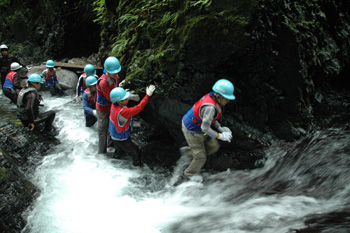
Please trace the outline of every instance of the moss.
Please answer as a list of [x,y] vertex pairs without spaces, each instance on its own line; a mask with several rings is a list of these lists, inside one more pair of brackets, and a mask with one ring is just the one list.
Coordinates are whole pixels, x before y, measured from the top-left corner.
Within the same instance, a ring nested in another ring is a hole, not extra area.
[[8,176],[7,171],[5,168],[0,167],[0,183],[5,182],[8,180]]

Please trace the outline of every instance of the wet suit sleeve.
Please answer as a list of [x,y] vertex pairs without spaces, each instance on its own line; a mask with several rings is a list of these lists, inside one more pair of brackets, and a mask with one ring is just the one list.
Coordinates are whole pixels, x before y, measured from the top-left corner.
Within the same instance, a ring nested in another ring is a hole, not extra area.
[[125,118],[125,122],[132,117],[136,115],[142,111],[148,103],[150,98],[146,93],[146,95],[141,101],[139,104],[133,107],[129,108],[125,108],[120,112],[120,116],[122,117],[118,118],[118,119],[122,125]]
[[86,115],[90,115],[93,116],[93,110],[90,106],[89,108],[88,101],[88,95],[85,93],[83,93],[82,101],[82,105],[84,110],[84,112]]
[[23,102],[25,106],[26,111],[28,118],[29,124],[32,123],[34,123],[35,117],[34,113],[34,109],[33,109],[36,98],[36,97],[35,93],[31,92],[29,92],[24,98]]
[[81,90],[80,92],[82,85],[83,87],[83,76],[82,74],[79,78],[76,89],[76,97],[77,97],[81,94]]
[[15,88],[17,89],[21,89],[20,82],[20,76],[16,73],[13,78],[13,83]]
[[213,106],[203,106],[201,110],[202,119],[202,123],[201,128],[204,133],[213,138],[216,138],[218,133],[214,130],[211,128],[212,122],[216,113],[215,107]]

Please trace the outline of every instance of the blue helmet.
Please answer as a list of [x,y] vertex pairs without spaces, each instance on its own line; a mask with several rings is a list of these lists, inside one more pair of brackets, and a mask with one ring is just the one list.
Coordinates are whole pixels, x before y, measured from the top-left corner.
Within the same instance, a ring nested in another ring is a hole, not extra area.
[[230,100],[234,100],[235,98],[234,94],[233,96],[234,91],[234,87],[232,83],[229,80],[225,79],[219,79],[214,85],[212,89],[215,92],[219,94],[225,98]]
[[104,67],[107,72],[111,74],[115,74],[121,71],[121,66],[118,59],[115,57],[111,56],[106,59],[104,63]]
[[87,86],[91,86],[96,84],[97,82],[97,78],[94,76],[90,76],[88,77],[87,77],[85,81]]
[[46,63],[46,67],[48,67],[53,68],[54,66],[54,61],[52,60],[48,60]]
[[130,92],[125,91],[122,87],[117,87],[113,89],[110,94],[110,98],[113,103],[127,99],[130,95]]
[[93,65],[91,64],[87,64],[84,68],[84,72],[85,72],[87,76],[92,76],[96,74],[96,71]]
[[28,78],[28,82],[35,83],[39,83],[44,84],[44,81],[43,83],[42,78],[39,74],[35,73],[33,74],[31,74]]

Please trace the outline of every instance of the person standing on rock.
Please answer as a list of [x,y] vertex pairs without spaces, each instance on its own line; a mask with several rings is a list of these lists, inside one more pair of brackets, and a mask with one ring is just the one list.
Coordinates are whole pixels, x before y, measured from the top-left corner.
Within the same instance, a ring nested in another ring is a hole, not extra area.
[[86,85],[88,88],[84,91],[82,99],[82,104],[84,111],[86,122],[85,126],[87,127],[91,127],[92,126],[96,123],[97,119],[96,106],[96,90],[97,78],[94,76],[90,76],[86,78]]
[[56,75],[56,70],[54,67],[54,61],[52,60],[48,60],[46,63],[46,67],[43,71],[41,75],[44,78],[45,82],[45,87],[49,87],[51,95],[55,96],[57,94],[60,96],[64,95],[63,91],[60,85]]
[[116,150],[120,149],[132,156],[134,166],[142,166],[142,159],[141,152],[137,145],[133,143],[130,138],[132,127],[132,117],[136,115],[142,111],[148,103],[150,98],[153,94],[155,90],[155,85],[151,85],[146,88],[146,94],[139,104],[133,107],[129,108],[127,107],[128,101],[129,103],[130,92],[126,91],[121,87],[117,87],[112,90],[110,94],[110,98],[113,103],[111,107],[109,118],[109,131],[113,141],[113,144]]
[[8,54],[8,48],[5,44],[1,44],[3,45],[0,45],[1,54],[0,59],[0,66],[1,80],[1,84],[3,88],[7,74],[11,71],[11,64],[15,62],[16,62],[19,64],[21,64],[18,59],[14,56],[10,54]]
[[192,161],[184,172],[185,176],[191,179],[197,177],[200,179],[201,177],[197,175],[205,164],[207,155],[210,155],[218,151],[220,146],[217,139],[224,141],[231,142],[232,134],[231,130],[227,127],[222,127],[218,121],[221,118],[224,106],[228,104],[230,100],[234,100],[235,96],[233,95],[234,87],[230,81],[226,79],[221,79],[216,82],[212,88],[213,91],[205,95],[198,101],[191,108],[182,118],[182,131],[188,145],[179,149],[181,154],[189,157]]
[[119,86],[119,78],[118,74],[121,70],[121,66],[118,59],[116,57],[110,56],[105,60],[104,65],[105,72],[100,77],[97,82],[97,98],[96,107],[98,123],[98,135],[99,139],[98,148],[98,154],[107,153],[107,144],[109,144],[113,141],[111,141],[108,129],[109,123],[109,118],[110,110],[112,102],[110,98],[110,93],[114,88]]
[[20,74],[19,74],[22,68],[22,67],[19,63],[15,62],[11,64],[11,72],[8,73],[6,77],[5,81],[3,84],[3,91],[4,95],[8,97],[14,104],[17,104],[17,94],[18,96],[17,90],[21,89],[20,82]]
[[58,133],[53,126],[53,122],[55,118],[55,112],[52,110],[43,113],[39,113],[39,106],[42,99],[38,92],[43,84],[42,77],[38,74],[31,74],[28,79],[28,87],[23,88],[18,94],[17,105],[17,114],[24,126],[28,126],[30,129],[30,131],[34,131],[35,128],[37,128],[38,124],[44,123],[45,125],[43,133],[46,133],[47,135],[54,136],[58,135]]
[[86,81],[87,77],[91,76],[95,76],[97,80],[98,78],[97,74],[96,76],[96,71],[94,66],[91,64],[87,64],[84,68],[84,73],[80,75],[80,76],[77,83],[75,100],[77,101],[75,102],[80,102],[81,100],[80,94],[84,93],[84,92],[87,88]]

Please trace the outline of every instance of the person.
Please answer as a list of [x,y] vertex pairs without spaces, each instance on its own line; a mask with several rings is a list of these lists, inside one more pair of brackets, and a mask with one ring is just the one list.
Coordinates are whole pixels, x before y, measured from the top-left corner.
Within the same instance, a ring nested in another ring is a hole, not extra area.
[[91,76],[95,76],[98,80],[98,76],[96,75],[96,71],[94,66],[91,64],[87,64],[84,68],[84,73],[80,75],[80,76],[77,83],[75,100],[77,101],[75,102],[80,102],[81,100],[80,94],[84,93],[84,92],[87,88],[86,81],[87,77]]
[[155,85],[151,85],[146,88],[146,94],[139,104],[133,107],[128,108],[127,105],[129,101],[130,92],[126,91],[121,87],[117,87],[112,90],[110,94],[110,98],[113,103],[111,107],[109,118],[109,130],[114,146],[116,150],[122,150],[128,154],[132,156],[134,166],[142,166],[142,159],[141,152],[137,145],[134,144],[130,138],[132,127],[132,117],[136,115],[142,111],[148,103],[150,98],[155,90]]
[[179,149],[181,154],[185,154],[192,160],[187,168],[185,169],[184,174],[187,178],[191,178],[200,173],[201,168],[203,167],[206,161],[206,156],[214,153],[218,151],[220,146],[217,139],[224,141],[231,142],[232,134],[231,130],[227,127],[222,127],[218,121],[221,118],[224,106],[228,104],[230,100],[234,100],[235,96],[233,95],[234,87],[230,81],[226,79],[220,79],[213,85],[212,89],[213,91],[205,95],[193,105],[191,109],[182,117],[182,131],[188,145]]
[[59,135],[55,129],[52,124],[55,118],[55,112],[52,110],[43,113],[39,113],[39,106],[42,99],[41,95],[37,92],[40,90],[42,84],[44,84],[40,75],[35,73],[30,75],[28,79],[28,86],[24,88],[19,92],[17,102],[17,114],[24,126],[28,126],[30,129],[30,131],[34,131],[34,129],[38,127],[39,124],[44,123],[45,125],[43,132],[50,136],[54,136]]
[[110,93],[113,89],[119,85],[119,78],[118,74],[121,70],[121,66],[118,59],[116,57],[110,56],[105,60],[104,65],[105,72],[101,76],[98,80],[96,88],[97,90],[97,95],[96,108],[98,123],[98,135],[99,139],[98,146],[98,154],[107,153],[107,144],[111,143],[108,129],[109,125],[109,117],[111,105],[112,103],[110,97]]
[[10,54],[8,54],[8,48],[5,44],[1,44],[3,45],[0,45],[1,55],[2,55],[0,58],[0,67],[1,79],[1,83],[2,87],[4,85],[7,74],[11,71],[11,64],[15,62],[23,66],[18,59],[14,56]]
[[57,94],[60,96],[64,95],[63,91],[60,85],[56,75],[56,70],[54,67],[55,65],[53,60],[48,60],[46,63],[46,67],[43,71],[41,75],[44,78],[45,82],[45,87],[49,87],[50,88],[50,92],[53,96]]
[[22,67],[19,63],[15,62],[11,64],[11,72],[8,73],[6,77],[5,81],[3,84],[3,91],[4,95],[8,97],[14,104],[17,104],[17,94],[18,96],[17,90],[21,89],[20,82],[20,72]]
[[85,126],[87,127],[91,127],[92,126],[96,123],[97,119],[96,106],[96,88],[97,78],[94,76],[90,76],[86,78],[86,84],[88,88],[84,91],[82,99],[83,99],[82,104],[84,111],[86,122]]

